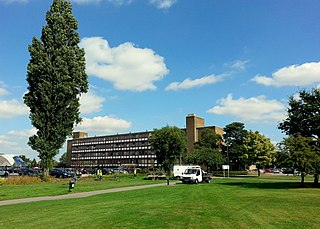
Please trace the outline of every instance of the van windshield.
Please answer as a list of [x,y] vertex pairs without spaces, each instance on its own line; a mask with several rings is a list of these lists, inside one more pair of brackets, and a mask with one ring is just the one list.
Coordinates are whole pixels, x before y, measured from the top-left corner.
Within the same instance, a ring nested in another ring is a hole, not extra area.
[[184,173],[185,174],[196,174],[197,170],[198,169],[186,169]]

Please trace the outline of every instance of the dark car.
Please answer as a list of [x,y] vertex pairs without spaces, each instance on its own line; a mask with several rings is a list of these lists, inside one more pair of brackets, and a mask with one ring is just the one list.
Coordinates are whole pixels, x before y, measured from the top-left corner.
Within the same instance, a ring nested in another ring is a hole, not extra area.
[[19,174],[20,176],[23,175],[34,176],[38,176],[40,173],[37,171],[30,168],[28,168],[20,170]]
[[50,171],[50,175],[55,177],[58,178],[70,178],[72,177],[72,173],[69,171],[62,169],[56,168]]
[[298,175],[299,176],[301,172],[297,170],[290,169],[286,169],[281,172],[284,174],[289,174]]

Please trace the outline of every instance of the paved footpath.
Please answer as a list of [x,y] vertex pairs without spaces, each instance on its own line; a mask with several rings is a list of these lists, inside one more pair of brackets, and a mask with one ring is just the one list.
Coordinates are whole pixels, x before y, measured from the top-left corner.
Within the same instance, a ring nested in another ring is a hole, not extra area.
[[[82,198],[100,194],[110,193],[126,191],[143,189],[161,186],[165,186],[168,184],[166,183],[162,183],[158,184],[146,185],[136,186],[126,187],[110,189],[93,191],[88,192],[72,193],[67,194],[63,195],[53,196],[47,196],[37,197],[18,199],[0,201],[0,206],[15,204],[24,203],[35,202],[39,201],[52,200],[71,199],[78,198]],[[171,186],[175,183],[170,183]]]

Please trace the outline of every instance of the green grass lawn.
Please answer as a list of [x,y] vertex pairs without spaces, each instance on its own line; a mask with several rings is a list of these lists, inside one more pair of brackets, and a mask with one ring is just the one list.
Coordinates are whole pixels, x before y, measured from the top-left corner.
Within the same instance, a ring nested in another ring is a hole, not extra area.
[[[47,196],[61,195],[69,193],[69,183],[70,179],[54,179],[54,182],[44,182],[32,184],[22,185],[5,185],[0,186],[0,201],[3,200],[15,199],[32,197]],[[143,180],[143,176],[139,176],[135,179],[131,176],[120,176],[116,179],[112,176],[104,177],[101,181],[97,181],[94,177],[82,178],[78,179],[77,183],[74,189],[72,189],[72,192],[83,192],[106,189],[115,188],[148,184],[163,182],[166,181],[155,181]]]
[[86,198],[36,202],[4,206],[0,207],[0,213],[1,217],[0,228],[202,228],[291,228],[320,228],[320,188],[299,188],[299,178],[289,177],[264,177],[262,178],[217,178],[210,184],[189,185],[179,184],[172,186],[165,186],[147,189],[99,195]]

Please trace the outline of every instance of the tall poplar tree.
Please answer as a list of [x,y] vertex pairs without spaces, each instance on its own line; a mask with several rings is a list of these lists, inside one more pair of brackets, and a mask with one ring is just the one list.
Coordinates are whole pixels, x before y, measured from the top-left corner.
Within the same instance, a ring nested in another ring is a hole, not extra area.
[[27,70],[28,91],[24,97],[24,102],[30,109],[30,117],[32,125],[37,129],[37,133],[29,138],[28,144],[39,153],[39,157],[47,175],[49,169],[52,165],[53,158],[66,141],[66,137],[72,134],[74,125],[81,121],[79,109],[80,105],[79,100],[81,93],[86,93],[88,89],[88,78],[85,69],[85,54],[83,49],[78,46],[80,39],[77,32],[78,24],[72,13],[72,4],[65,0],[54,0],[46,16],[46,24],[42,29],[41,39],[34,37],[30,46],[29,44],[29,51],[31,58]]

